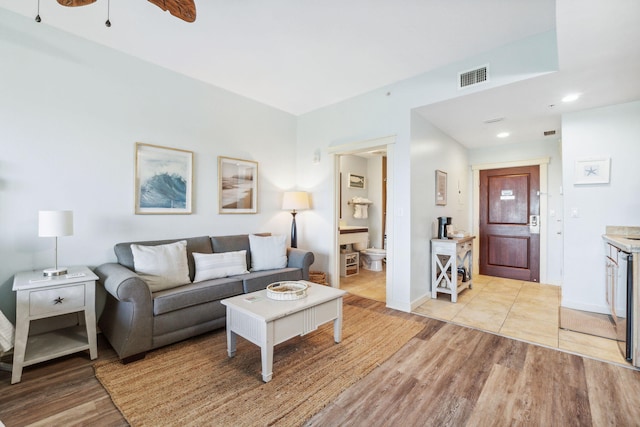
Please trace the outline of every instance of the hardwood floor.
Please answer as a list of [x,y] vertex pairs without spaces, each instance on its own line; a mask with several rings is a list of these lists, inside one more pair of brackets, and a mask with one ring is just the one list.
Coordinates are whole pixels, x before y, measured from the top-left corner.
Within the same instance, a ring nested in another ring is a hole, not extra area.
[[[113,403],[106,391],[94,376],[93,362],[85,352],[78,353],[24,368],[21,383],[10,385],[11,373],[4,371],[0,372],[0,426],[3,422],[6,427],[23,426],[127,426],[127,423]],[[99,360],[107,360],[115,357],[115,352],[100,334],[98,340]]]
[[497,333],[501,335],[579,354],[624,365],[629,365],[622,356],[616,341],[589,334],[560,329],[560,312],[561,288],[557,286],[479,275],[475,275],[473,282],[473,288],[464,290],[459,296],[457,303],[451,303],[449,295],[439,294],[437,299],[429,299],[413,311],[416,313],[466,326]]
[[432,319],[425,318],[425,328],[397,353],[361,381],[349,388],[308,422],[309,426],[365,425],[372,426],[402,425],[407,426],[498,426],[517,425],[562,426],[568,425],[591,426],[617,425],[622,426],[638,425],[640,418],[640,372],[635,370],[567,353]]
[[[342,394],[307,423],[314,426],[353,425],[535,425],[579,425],[583,426],[618,425],[636,425],[640,417],[640,371],[579,356],[418,315],[400,312],[386,308],[384,303],[348,295],[344,303],[418,321],[425,324],[425,328],[392,357]],[[127,424],[93,374],[93,362],[85,354],[80,353],[25,368],[22,383],[10,385],[10,372],[0,372],[0,419],[7,427],[50,425],[81,426],[121,426]],[[99,335],[99,360],[114,358],[114,352]]]
[[[417,314],[499,334],[503,336],[509,337],[623,365],[629,365],[622,356],[615,341],[590,334],[561,329],[559,316],[561,295],[561,289],[557,286],[478,275],[474,275],[473,289],[466,289],[459,295],[457,303],[451,303],[449,295],[439,294],[437,299],[429,299],[413,311]],[[382,302],[386,302],[386,287],[385,272],[373,272],[361,269],[359,274],[340,279],[340,287],[352,294]]]

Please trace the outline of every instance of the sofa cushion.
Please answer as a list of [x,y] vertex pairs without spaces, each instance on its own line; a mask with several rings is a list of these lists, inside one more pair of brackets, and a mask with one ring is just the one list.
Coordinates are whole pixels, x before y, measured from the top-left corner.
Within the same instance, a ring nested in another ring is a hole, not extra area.
[[283,269],[259,271],[249,273],[251,274],[240,276],[235,276],[243,279],[244,292],[247,293],[258,291],[266,288],[266,286],[272,283],[282,281],[288,281],[303,280],[301,268],[283,268]]
[[186,241],[182,240],[177,242],[163,245],[148,246],[144,245],[132,244],[131,249],[133,255],[135,272],[147,283],[151,291],[154,292],[179,286],[190,283],[189,271],[187,259]]
[[190,284],[176,288],[160,291],[153,294],[153,312],[155,316],[184,308],[222,299],[241,294],[243,293],[243,285],[239,275],[234,277],[217,279]]
[[210,236],[202,236],[200,237],[195,237],[179,239],[161,240],[150,241],[128,242],[119,243],[114,246],[114,251],[117,258],[117,262],[133,271],[135,270],[134,266],[133,255],[131,249],[131,244],[136,244],[148,246],[152,246],[173,243],[182,240],[186,240],[187,244],[187,251],[190,281],[193,281],[195,274],[195,266],[192,254],[193,252],[204,253],[213,253]]
[[[241,235],[219,236],[214,236],[209,239],[214,253],[228,252],[235,251],[246,250],[246,262],[247,268],[251,268],[251,255],[249,238],[247,234]],[[259,236],[269,236],[271,233],[255,233]]]
[[263,236],[249,235],[251,254],[251,271],[257,271],[279,269],[287,266],[287,248],[285,235]]
[[237,251],[207,254],[193,253],[196,270],[194,282],[219,278],[248,273],[246,261],[246,250]]

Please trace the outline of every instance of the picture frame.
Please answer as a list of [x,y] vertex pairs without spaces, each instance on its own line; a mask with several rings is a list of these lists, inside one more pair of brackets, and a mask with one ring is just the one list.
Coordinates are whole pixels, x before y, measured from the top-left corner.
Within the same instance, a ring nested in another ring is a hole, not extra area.
[[435,202],[437,206],[446,206],[447,202],[447,173],[440,170],[435,170]]
[[219,214],[256,214],[258,211],[258,162],[227,157],[218,156],[218,178]]
[[348,188],[366,189],[365,188],[365,176],[356,174],[350,173],[348,175]]
[[135,196],[135,214],[192,214],[193,168],[193,152],[185,150],[137,142],[135,146],[135,182],[134,186]]
[[574,183],[576,185],[599,184],[607,184],[610,180],[610,158],[587,158],[576,160],[575,164]]

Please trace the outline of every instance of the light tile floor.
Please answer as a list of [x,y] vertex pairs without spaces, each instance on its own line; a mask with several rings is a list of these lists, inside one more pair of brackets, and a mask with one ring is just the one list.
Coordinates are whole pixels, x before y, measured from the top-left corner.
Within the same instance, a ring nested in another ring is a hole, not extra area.
[[497,333],[504,336],[563,350],[628,366],[621,354],[615,341],[608,339],[560,329],[559,311],[561,294],[561,287],[530,282],[476,275],[473,281],[473,288],[466,290],[459,294],[457,303],[451,303],[449,295],[439,294],[437,299],[430,299],[415,309],[415,313]]
[[377,301],[386,302],[386,271],[378,272],[369,271],[360,267],[358,274],[340,278],[340,288],[348,292],[365,298],[372,299]]
[[[437,299],[430,299],[415,309],[414,313],[496,333],[500,335],[567,351],[585,356],[629,366],[622,356],[615,341],[586,334],[559,329],[560,287],[530,282],[476,275],[473,280],[473,288],[466,290],[459,294],[457,303],[451,303],[449,295],[439,294]],[[383,302],[386,301],[385,272],[376,273],[361,269],[358,275],[340,278],[340,287],[353,294]]]

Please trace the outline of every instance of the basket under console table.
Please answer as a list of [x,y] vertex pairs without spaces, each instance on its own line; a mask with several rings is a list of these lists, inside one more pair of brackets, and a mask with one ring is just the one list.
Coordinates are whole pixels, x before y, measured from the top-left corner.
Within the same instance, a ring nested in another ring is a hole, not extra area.
[[457,297],[460,292],[467,288],[472,289],[473,245],[473,240],[475,236],[447,239],[432,239],[431,244],[432,260],[431,258],[432,294],[432,298],[437,298],[438,292],[451,295],[451,302],[457,302]]

